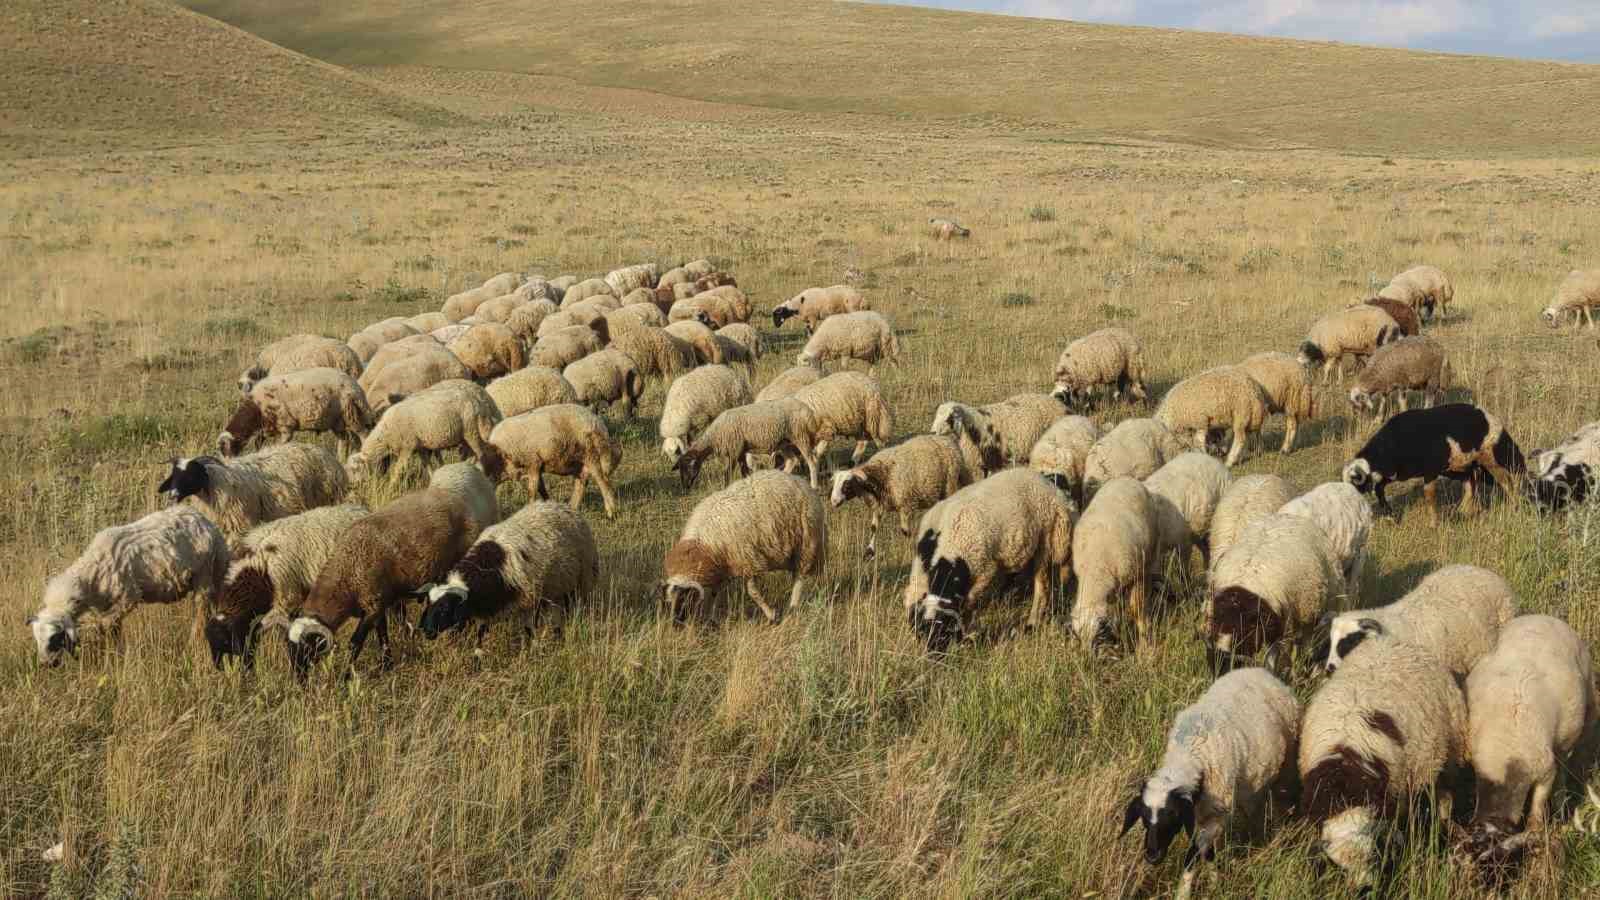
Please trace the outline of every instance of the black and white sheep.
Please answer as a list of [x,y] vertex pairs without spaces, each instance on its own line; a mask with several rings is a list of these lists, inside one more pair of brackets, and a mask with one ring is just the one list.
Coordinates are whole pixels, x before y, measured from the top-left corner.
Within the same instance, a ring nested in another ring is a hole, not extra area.
[[1585,425],[1550,450],[1536,450],[1533,454],[1534,465],[1528,490],[1533,500],[1544,510],[1558,510],[1569,504],[1581,503],[1590,496],[1596,480],[1600,475],[1600,421]]
[[1473,404],[1447,404],[1431,408],[1402,412],[1389,419],[1344,468],[1343,479],[1363,492],[1375,494],[1380,513],[1391,513],[1385,492],[1392,484],[1420,477],[1424,482],[1424,494],[1433,518],[1437,520],[1436,480],[1442,476],[1464,482],[1466,492],[1462,502],[1463,510],[1475,507],[1475,485],[1486,472],[1509,493],[1513,493],[1513,476],[1525,473],[1526,465],[1521,451],[1498,419]]
[[1355,610],[1331,618],[1325,669],[1332,674],[1355,649],[1368,641],[1397,641],[1415,645],[1430,652],[1455,675],[1463,680],[1483,656],[1493,649],[1503,626],[1517,614],[1518,601],[1508,581],[1492,571],[1471,565],[1448,565],[1430,574],[1405,596],[1383,607]]
[[929,430],[932,434],[953,434],[957,429],[970,426],[975,429],[981,446],[997,453],[1008,462],[1017,463],[1026,461],[1033,447],[1053,424],[1066,414],[1066,408],[1058,397],[1037,393],[1023,393],[992,403],[976,407],[954,401],[943,403],[937,408]]
[[1250,523],[1226,551],[1215,557],[1209,576],[1209,594],[1203,610],[1204,635],[1216,661],[1251,656],[1265,648],[1268,665],[1273,665],[1281,649],[1309,635],[1325,613],[1336,608],[1345,591],[1345,581],[1331,542],[1317,523],[1300,516],[1273,514]]
[[184,502],[212,520],[232,542],[257,525],[342,500],[351,484],[337,457],[325,448],[301,442],[277,445],[226,461],[207,456],[174,460],[167,475],[156,490],[174,504]]
[[805,327],[806,333],[811,334],[821,322],[834,315],[868,310],[872,308],[867,298],[854,286],[838,284],[833,286],[808,288],[774,308],[772,315],[774,328],[780,328],[788,318],[798,317]]
[[879,452],[864,463],[852,469],[835,473],[830,498],[832,507],[837,508],[857,497],[865,497],[872,509],[865,559],[875,558],[876,539],[883,512],[897,514],[901,533],[910,538],[913,524],[912,514],[926,509],[1000,467],[1000,460],[992,455],[986,460],[971,430],[964,430],[954,435],[921,435]]

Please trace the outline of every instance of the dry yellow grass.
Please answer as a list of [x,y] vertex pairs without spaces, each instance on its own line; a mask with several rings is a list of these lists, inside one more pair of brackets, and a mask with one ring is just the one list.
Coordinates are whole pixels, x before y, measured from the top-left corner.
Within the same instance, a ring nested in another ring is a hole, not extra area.
[[[165,458],[208,449],[234,399],[233,377],[262,343],[297,330],[344,336],[379,318],[436,308],[445,294],[504,269],[588,274],[639,259],[724,258],[760,307],[859,268],[875,303],[903,330],[903,365],[881,372],[903,436],[922,430],[942,399],[984,401],[1043,386],[1068,339],[1114,320],[1145,338],[1156,395],[1185,374],[1265,348],[1293,349],[1310,321],[1415,261],[1438,264],[1456,280],[1458,312],[1436,329],[1467,392],[1503,418],[1526,450],[1599,417],[1592,336],[1545,330],[1537,316],[1566,270],[1591,264],[1600,236],[1590,202],[1600,184],[1586,165],[1561,159],[1376,162],[1327,154],[1073,145],[974,123],[727,106],[619,88],[403,67],[372,69],[402,93],[476,117],[476,126],[410,133],[352,128],[317,142],[218,141],[161,151],[88,152],[0,162],[0,547],[20,588],[0,603],[0,618],[19,624],[37,603],[38,586],[100,528],[152,510]],[[626,441],[615,522],[584,506],[603,548],[600,596],[526,654],[513,633],[492,633],[481,668],[462,641],[400,641],[397,669],[296,687],[272,641],[255,676],[213,672],[188,644],[184,610],[138,610],[116,654],[90,641],[82,660],[42,672],[20,624],[0,644],[0,893],[292,896],[1166,896],[1177,861],[1149,871],[1114,833],[1129,791],[1157,760],[1169,718],[1209,680],[1197,641],[1198,588],[1169,604],[1150,654],[1093,660],[1063,634],[1067,598],[1041,633],[1010,638],[1023,605],[1001,601],[983,620],[984,641],[937,662],[919,654],[898,606],[909,546],[886,532],[876,564],[860,562],[867,515],[858,507],[834,514],[829,575],[776,627],[733,601],[682,631],[662,624],[645,593],[689,508],[719,480],[685,496],[656,448],[662,388],[653,385],[635,423],[608,417]],[[1529,609],[1563,614],[1590,641],[1600,640],[1600,572],[1593,511],[1543,520],[1518,503],[1434,530],[1416,513],[1377,528],[1371,602],[1390,600],[1442,562],[1474,562],[1506,573]],[[1338,877],[1318,869],[1310,830],[1278,814],[1263,848],[1229,844],[1208,896],[1310,898],[1340,894]],[[1303,489],[1332,478],[1369,432],[1332,391],[1294,456],[1255,452],[1241,471],[1279,471]],[[1600,843],[1561,825],[1511,896],[1580,896],[1600,885]],[[1426,841],[1401,861],[1387,895],[1444,899],[1487,896]],[[773,350],[758,368],[762,384],[792,360],[800,334],[761,323]],[[951,215],[975,231],[970,241],[938,245],[923,232],[930,215]],[[64,837],[68,860],[52,867],[38,853]],[[500,493],[506,510],[525,501],[519,485]]]

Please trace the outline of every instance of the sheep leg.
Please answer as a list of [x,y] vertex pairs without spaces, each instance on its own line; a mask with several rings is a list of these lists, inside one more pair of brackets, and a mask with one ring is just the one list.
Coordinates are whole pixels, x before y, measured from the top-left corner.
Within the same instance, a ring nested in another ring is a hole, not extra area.
[[615,514],[616,498],[608,477],[602,471],[596,470],[594,474],[595,483],[602,497],[603,505],[607,518],[614,518]]
[[569,503],[569,507],[575,511],[580,509],[589,474],[588,466],[583,466],[575,478],[573,491]]
[[1297,433],[1298,419],[1294,416],[1289,414],[1286,418],[1284,439],[1280,449],[1281,454],[1289,454],[1292,450]]
[[1148,645],[1148,639],[1150,627],[1147,605],[1147,574],[1141,571],[1129,592],[1128,599],[1129,616],[1135,621],[1138,645],[1142,648]]
[[1409,391],[1402,387],[1398,392],[1399,396],[1399,403],[1400,411],[1404,412],[1409,410]]
[[1233,427],[1233,440],[1225,462],[1226,466],[1231,468],[1239,462],[1243,455],[1248,432],[1243,423],[1236,422]]
[[1033,601],[1028,621],[1028,629],[1034,630],[1040,627],[1051,594],[1052,568],[1042,548],[1034,565]]
[[851,459],[853,465],[859,465],[861,461],[865,456],[865,452],[869,441],[862,439],[858,440],[852,453]]
[[1524,826],[1524,831],[1535,831],[1545,828],[1550,800],[1554,785],[1556,770],[1552,767],[1537,780],[1532,788],[1532,798]]
[[779,620],[777,614],[762,594],[758,586],[756,577],[746,578],[746,587],[751,598],[759,607],[770,623],[775,623]]
[[881,505],[874,499],[871,504],[872,512],[869,527],[869,537],[864,554],[864,560],[871,560],[875,558],[876,551],[875,544],[881,518]]
[[802,576],[797,575],[791,589],[786,611],[795,607],[799,603],[804,586],[805,580]]
[[356,628],[352,634],[349,645],[350,657],[349,664],[352,671],[361,653],[369,632],[372,630],[376,616],[365,616],[358,619]]
[[1428,507],[1430,512],[1431,518],[1434,524],[1438,524],[1437,484],[1436,479],[1430,479],[1425,481],[1423,490],[1424,494],[1424,500]]
[[375,616],[376,622],[376,629],[380,653],[380,668],[386,671],[392,669],[393,663],[390,647],[388,627],[388,618],[387,609],[381,611]]
[[819,486],[817,460],[809,453],[805,447],[799,446],[797,448],[808,471],[810,488],[817,490]]

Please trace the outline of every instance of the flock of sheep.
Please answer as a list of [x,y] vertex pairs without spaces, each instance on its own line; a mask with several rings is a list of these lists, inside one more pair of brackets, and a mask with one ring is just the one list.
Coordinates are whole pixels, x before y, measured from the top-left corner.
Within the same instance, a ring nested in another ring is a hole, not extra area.
[[[1205,571],[1204,639],[1222,677],[1172,724],[1165,761],[1128,804],[1122,830],[1143,823],[1147,859],[1158,862],[1180,831],[1189,835],[1184,891],[1234,815],[1257,817],[1269,792],[1300,781],[1299,810],[1321,823],[1325,853],[1360,883],[1372,879],[1389,818],[1459,767],[1476,771],[1477,800],[1468,848],[1476,861],[1495,865],[1518,855],[1544,820],[1557,772],[1599,713],[1587,646],[1563,621],[1520,615],[1510,586],[1493,571],[1447,566],[1389,605],[1367,609],[1361,592],[1374,516],[1364,492],[1387,511],[1386,487],[1420,477],[1431,509],[1438,477],[1463,481],[1468,504],[1494,482],[1549,509],[1584,500],[1600,456],[1600,422],[1527,462],[1499,419],[1471,404],[1437,404],[1454,378],[1442,344],[1420,328],[1455,300],[1448,278],[1429,266],[1402,273],[1376,298],[1315,321],[1296,355],[1270,351],[1190,376],[1171,388],[1150,415],[1105,428],[1084,414],[1104,395],[1148,402],[1143,346],[1128,330],[1110,327],[1072,341],[1058,358],[1053,389],[980,405],[944,402],[927,432],[890,447],[894,416],[873,368],[900,356],[895,330],[856,287],[810,288],[771,310],[774,329],[796,317],[810,334],[796,364],[756,392],[750,381],[765,346],[735,278],[702,259],[665,272],[636,264],[587,280],[499,275],[430,312],[378,322],[345,340],[299,334],[268,345],[240,378],[241,401],[218,438],[218,455],[175,460],[159,488],[173,503],[134,522],[104,529],[46,588],[42,608],[29,622],[42,664],[77,650],[79,617],[94,612],[112,632],[132,606],[197,598],[195,631],[219,666],[234,654],[249,666],[262,630],[282,628],[293,668],[303,678],[352,619],[351,665],[373,630],[388,664],[388,620],[419,600],[424,636],[515,618],[529,636],[596,588],[602,557],[579,507],[592,478],[609,517],[618,511],[613,479],[623,450],[596,410],[616,404],[629,416],[652,378],[668,384],[659,423],[662,451],[689,487],[712,457],[726,466],[725,488],[701,500],[664,556],[657,598],[676,622],[689,617],[737,578],[771,621],[783,612],[755,583],[764,572],[791,574],[790,606],[827,561],[829,511],[860,497],[873,507],[866,558],[874,558],[881,516],[891,513],[914,547],[903,607],[912,630],[935,653],[961,639],[985,603],[1022,579],[1032,580],[1029,626],[1041,625],[1058,590],[1076,580],[1069,629],[1089,647],[1116,639],[1121,618],[1144,645],[1155,626],[1151,610],[1169,559],[1185,576],[1197,548]],[[1301,495],[1279,476],[1230,473],[1270,416],[1285,416],[1284,453],[1317,410],[1317,377],[1344,379],[1347,359],[1359,368],[1348,403],[1381,416],[1395,394],[1399,405],[1336,480]],[[353,484],[399,470],[417,455],[433,468],[427,485],[374,510],[345,499]],[[1316,642],[1329,677],[1302,710],[1278,674]],[[1544,314],[1551,323],[1600,304],[1600,273],[1573,273]],[[502,519],[495,483],[524,479],[531,502]],[[822,480],[831,441],[855,441],[850,466]],[[575,478],[570,505],[548,503],[547,474]],[[300,432],[333,434],[339,451],[291,439]],[[929,224],[943,237],[965,236],[965,229],[940,219]],[[854,359],[868,372],[822,368]]]

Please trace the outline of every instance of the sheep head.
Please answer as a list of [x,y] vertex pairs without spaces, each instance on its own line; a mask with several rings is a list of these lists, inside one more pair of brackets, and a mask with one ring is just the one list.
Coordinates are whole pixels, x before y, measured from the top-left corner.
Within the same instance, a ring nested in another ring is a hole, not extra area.
[[431,640],[443,632],[464,628],[470,615],[467,607],[468,589],[461,584],[425,585],[426,606],[419,621],[419,630]]
[[[1160,863],[1181,829],[1193,840],[1195,828],[1195,798],[1200,790],[1199,785],[1180,785],[1166,788],[1146,782],[1125,809],[1121,835],[1125,835],[1137,822],[1144,825],[1144,856],[1147,863],[1153,865]],[[1186,868],[1200,850],[1192,843],[1185,864]]]
[[206,467],[208,463],[219,463],[215,457],[186,458],[173,460],[167,477],[158,486],[157,491],[168,498],[169,502],[175,504],[187,497],[205,492],[210,488],[209,474]]
[[313,616],[303,615],[294,620],[288,630],[288,652],[291,664],[298,679],[304,681],[310,668],[322,659],[332,649],[333,637],[331,629]]
[[27,623],[35,640],[38,661],[41,665],[52,667],[59,665],[64,654],[76,655],[78,644],[76,624],[73,617],[44,612],[28,617]]

